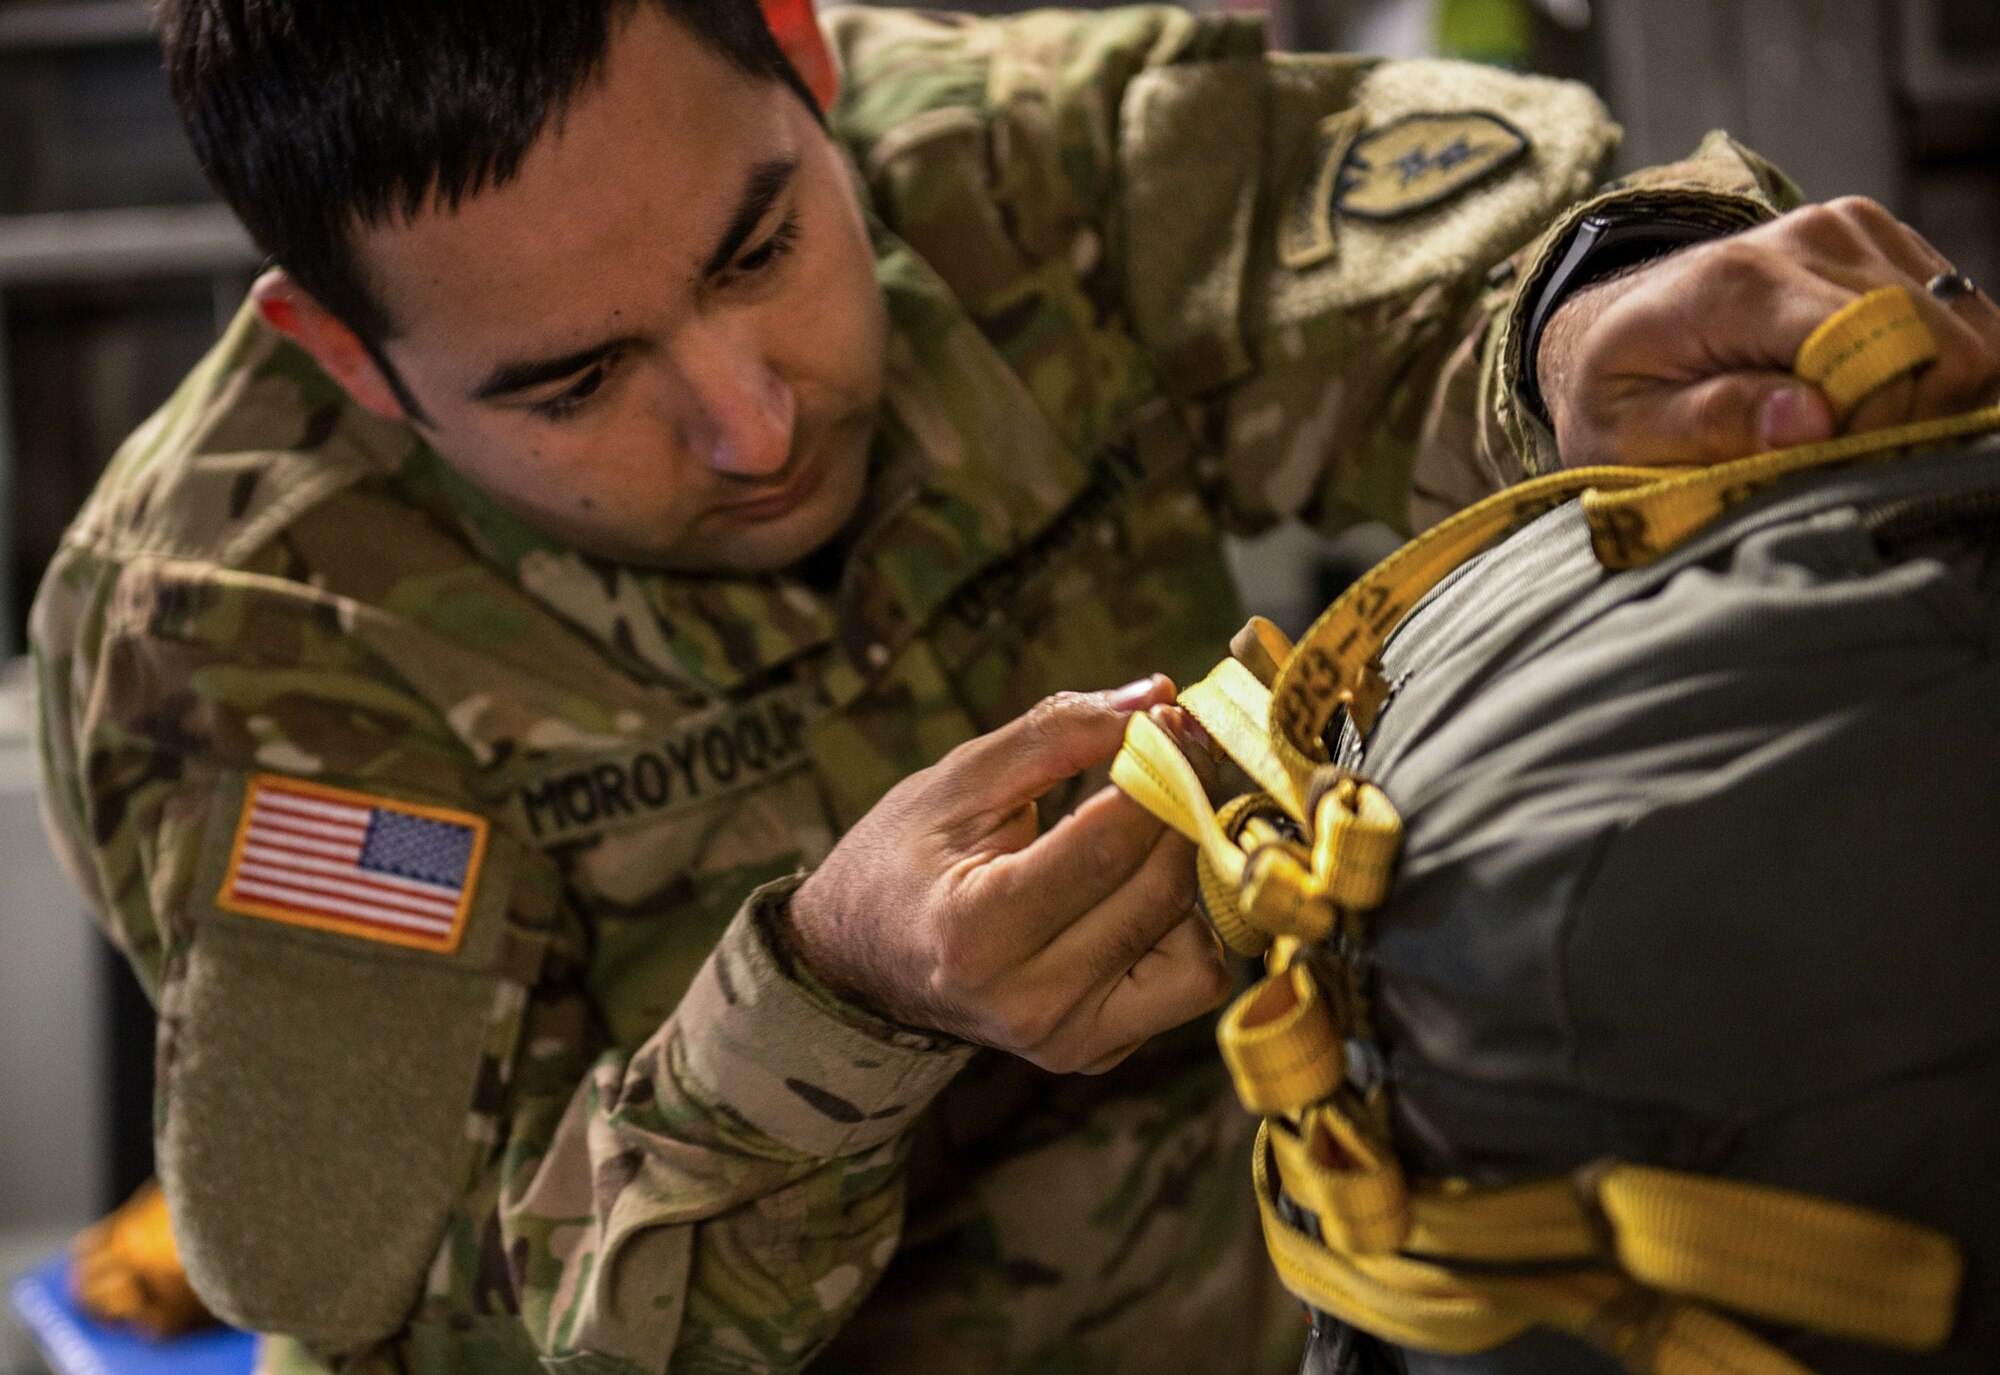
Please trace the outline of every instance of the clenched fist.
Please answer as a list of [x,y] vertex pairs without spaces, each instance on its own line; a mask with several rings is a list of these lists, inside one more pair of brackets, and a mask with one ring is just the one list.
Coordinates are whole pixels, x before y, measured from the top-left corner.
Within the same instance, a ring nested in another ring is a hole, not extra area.
[[[1923,418],[1952,414],[2000,399],[2000,308],[1982,291],[1945,302],[1927,292],[1926,283],[1952,266],[1919,235],[1874,201],[1853,197],[1799,209],[1750,230],[1681,250],[1631,272],[1588,287],[1561,304],[1542,334],[1535,361],[1564,463],[1706,463]],[[1806,337],[1829,315],[1869,291],[1890,284],[1907,289],[1939,345],[1939,359],[1870,393],[1846,417],[1836,417],[1820,392],[1792,376],[1793,360]]]
[[852,1001],[897,1021],[1006,1051],[1054,1072],[1096,1072],[1111,1068],[1147,1039],[1218,1006],[1229,990],[1219,948],[1197,910],[1192,846],[1115,789],[1107,786],[1042,833],[1034,801],[1056,784],[1107,762],[1116,752],[1133,711],[1172,712],[1173,685],[1157,676],[1108,694],[1057,694],[1001,729],[962,745],[935,765],[904,780],[859,821],[791,898],[788,935],[794,951],[823,982]]

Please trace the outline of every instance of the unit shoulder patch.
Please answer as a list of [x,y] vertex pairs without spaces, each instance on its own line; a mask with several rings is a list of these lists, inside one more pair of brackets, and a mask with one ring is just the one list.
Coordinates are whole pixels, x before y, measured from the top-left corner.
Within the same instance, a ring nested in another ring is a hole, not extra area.
[[1439,205],[1522,158],[1532,146],[1528,137],[1513,124],[1491,111],[1469,111],[1408,114],[1352,140],[1345,151],[1331,196],[1332,208],[1344,215],[1373,220],[1393,220]]
[[216,906],[243,915],[437,954],[451,954],[459,948],[487,847],[488,822],[477,814],[430,806],[273,775],[251,775]]

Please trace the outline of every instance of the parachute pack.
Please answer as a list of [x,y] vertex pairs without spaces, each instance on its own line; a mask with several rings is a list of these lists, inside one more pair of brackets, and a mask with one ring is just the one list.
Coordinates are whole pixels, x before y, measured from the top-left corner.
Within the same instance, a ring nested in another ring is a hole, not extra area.
[[1350,587],[1297,644],[1253,621],[1217,670],[1180,700],[1258,789],[1215,806],[1179,746],[1147,717],[1133,719],[1113,780],[1199,845],[1202,899],[1220,937],[1268,973],[1223,1014],[1219,1040],[1245,1105],[1262,1117],[1254,1179],[1270,1255],[1283,1281],[1316,1315],[1314,1364],[1328,1372],[1784,1375],[2000,1370],[2000,1193],[1988,1181],[2000,1144],[2000,903],[2000,407],[1693,471],[1587,468],[1526,482],[1433,528]]

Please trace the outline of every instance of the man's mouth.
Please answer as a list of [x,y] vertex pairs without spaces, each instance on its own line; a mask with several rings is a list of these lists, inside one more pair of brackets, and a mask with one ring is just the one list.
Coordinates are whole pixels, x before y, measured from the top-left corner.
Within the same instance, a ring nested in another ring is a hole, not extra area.
[[726,504],[719,510],[731,519],[742,521],[767,521],[785,515],[800,505],[817,489],[822,475],[824,446],[812,445],[802,449],[786,475],[778,485],[764,489],[747,498]]

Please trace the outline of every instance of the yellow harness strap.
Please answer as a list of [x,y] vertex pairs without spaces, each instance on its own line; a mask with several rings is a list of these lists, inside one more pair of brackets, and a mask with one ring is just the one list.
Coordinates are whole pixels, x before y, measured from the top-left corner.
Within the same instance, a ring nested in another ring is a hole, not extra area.
[[1794,374],[1819,388],[1842,420],[1868,394],[1892,379],[1938,358],[1938,346],[1907,291],[1890,285],[1866,293],[1825,319],[1804,341],[1794,359]]
[[[1575,470],[1527,482],[1463,511],[1392,554],[1332,604],[1295,647],[1268,622],[1254,621],[1234,641],[1235,653],[1180,701],[1261,789],[1216,808],[1177,743],[1145,715],[1132,717],[1112,780],[1198,847],[1202,900],[1221,938],[1240,954],[1270,953],[1269,974],[1223,1014],[1218,1043],[1245,1106],[1267,1119],[1257,1141],[1255,1181],[1268,1249],[1284,1283],[1306,1303],[1401,1345],[1453,1354],[1489,1349],[1538,1324],[1577,1334],[1650,1375],[1810,1375],[1801,1365],[1707,1307],[1910,1350],[1937,1347],[1950,1333],[1963,1263],[1951,1238],[1879,1213],[1773,1188],[1609,1161],[1564,1178],[1495,1187],[1407,1179],[1390,1145],[1383,1103],[1357,1100],[1346,1084],[1346,1037],[1365,1034],[1359,993],[1323,947],[1338,930],[1358,941],[1362,916],[1386,897],[1400,843],[1401,821],[1381,788],[1327,764],[1323,733],[1342,708],[1365,734],[1385,695],[1377,656],[1396,623],[1453,569],[1523,522],[1580,494],[1599,560],[1621,569],[1661,556],[1748,495],[1790,472],[1880,458],[2000,428],[2000,406],[1689,471],[1610,467]],[[1874,349],[1870,388],[1934,355],[1892,305],[1866,296],[1809,340],[1799,366],[1838,400]],[[1280,1192],[1317,1222],[1317,1239],[1281,1217]]]

